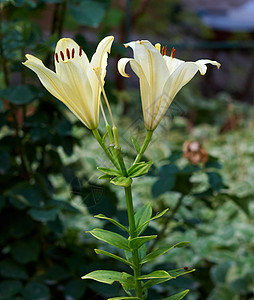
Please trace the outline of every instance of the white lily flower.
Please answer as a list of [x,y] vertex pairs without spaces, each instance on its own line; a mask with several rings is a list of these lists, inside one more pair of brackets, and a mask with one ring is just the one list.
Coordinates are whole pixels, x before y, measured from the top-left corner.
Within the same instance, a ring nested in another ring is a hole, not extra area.
[[198,71],[203,75],[205,74],[207,69],[206,64],[210,63],[217,66],[218,69],[220,66],[219,62],[205,59],[199,60],[195,62],[187,62],[174,58],[174,48],[172,51],[171,56],[166,56],[166,48],[163,47],[161,54],[160,49],[160,44],[156,44],[155,47],[149,41],[143,40],[145,41],[138,41],[125,44],[125,47],[131,47],[134,53],[134,58],[123,58],[118,61],[118,69],[121,75],[125,77],[130,77],[125,71],[126,64],[129,63],[132,69],[139,78],[140,84],[142,106],[145,125],[147,130],[155,130],[179,90],[191,80]]
[[[65,104],[88,128],[92,130],[98,128],[99,118],[99,112],[101,92],[101,84],[104,84],[104,80],[106,73],[107,59],[114,37],[112,36],[108,36],[99,43],[90,63],[83,49],[77,43],[69,38],[60,39],[57,44],[55,52],[55,72],[47,68],[40,59],[28,54],[26,56],[27,60],[23,64],[35,72],[46,89],[54,96]],[[93,69],[100,69],[101,83],[99,81]]]

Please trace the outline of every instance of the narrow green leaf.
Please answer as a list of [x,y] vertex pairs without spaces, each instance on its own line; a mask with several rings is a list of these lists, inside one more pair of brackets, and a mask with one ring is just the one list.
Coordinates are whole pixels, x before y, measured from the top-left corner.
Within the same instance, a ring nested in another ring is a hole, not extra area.
[[96,228],[91,231],[88,232],[98,239],[103,241],[116,247],[125,250],[130,250],[128,244],[128,240],[122,236],[116,233],[102,229],[101,229]]
[[110,298],[107,300],[126,300],[124,299],[129,300],[143,300],[141,298],[135,297],[113,297],[115,298]]
[[128,172],[128,176],[132,178],[138,177],[144,175],[148,173],[148,171],[152,165],[153,163],[153,161],[151,161],[146,163],[144,162],[140,162],[133,165],[129,168],[127,172]]
[[131,139],[135,149],[137,152],[138,154],[140,151],[140,146],[138,142],[135,137],[131,136]]
[[97,281],[100,282],[108,284],[113,284],[113,282],[117,281],[123,284],[126,282],[126,276],[123,275],[128,275],[127,277],[129,280],[130,276],[133,280],[133,277],[127,273],[114,271],[104,270],[97,270],[92,272],[91,272],[81,277],[83,279],[92,279]]
[[130,240],[129,241],[129,247],[133,250],[140,248],[142,245],[151,240],[157,237],[157,235],[153,235],[149,236],[143,236],[134,238]]
[[130,266],[133,267],[134,265],[128,261],[116,255],[106,251],[97,249],[95,249],[93,250],[97,253],[95,254],[101,254],[112,258],[117,260]]
[[162,247],[148,254],[142,259],[140,263],[143,264],[148,262],[164,254],[174,248],[179,248],[184,246],[190,243],[188,242],[180,242],[180,243],[173,245],[175,246],[166,247]]
[[176,277],[173,277],[167,272],[163,270],[157,270],[159,271],[155,271],[146,275],[139,276],[137,279],[139,280],[154,279],[165,279],[163,278],[172,279]]
[[98,167],[97,169],[102,172],[106,174],[106,175],[117,176],[121,175],[121,174],[118,170],[102,167]]
[[169,297],[161,299],[162,300],[179,300],[183,299],[183,298],[189,291],[189,289],[186,289],[186,290],[179,293],[173,295]]
[[103,214],[99,214],[94,216],[96,218],[104,219],[109,221],[120,228],[128,232],[129,234],[129,230],[124,226],[115,220],[111,218],[109,218],[103,215]]
[[168,271],[168,272],[172,277],[176,277],[175,278],[185,274],[190,273],[195,271],[195,269],[189,268],[186,270],[183,268],[178,268],[180,269],[176,269]]
[[97,178],[99,179],[103,179],[107,180],[112,179],[112,175],[111,175],[103,174],[105,175],[101,175],[101,176]]
[[151,218],[152,214],[152,208],[150,203],[148,203],[142,207],[136,212],[135,217],[135,223],[137,228],[141,227],[140,228],[137,232],[138,236],[139,235],[147,228],[148,224],[149,223],[145,224],[147,225],[141,226],[143,224]]
[[103,135],[102,139],[102,143],[105,143],[105,140],[107,136],[108,132],[107,132]]
[[129,187],[131,185],[132,181],[132,179],[128,177],[125,177],[119,176],[114,178],[109,182],[111,183],[118,186]]
[[166,209],[160,213],[159,213],[152,218],[151,218],[139,226],[136,230],[138,233],[140,229],[141,230],[143,226],[148,225],[150,222],[151,221],[156,219],[164,215],[168,210],[168,208]]
[[179,269],[171,270],[167,272],[171,277],[167,278],[163,278],[151,279],[147,281],[144,285],[144,288],[150,288],[150,287],[155,285],[160,284],[167,281],[171,279],[173,279],[182,275],[190,273],[196,270],[194,269],[183,270],[185,269],[183,268]]

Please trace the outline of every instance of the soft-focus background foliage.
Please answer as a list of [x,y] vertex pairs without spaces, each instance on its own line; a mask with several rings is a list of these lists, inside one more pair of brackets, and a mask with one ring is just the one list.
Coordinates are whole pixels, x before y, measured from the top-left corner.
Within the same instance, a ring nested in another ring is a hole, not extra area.
[[[100,38],[113,34],[116,38],[109,61],[106,88],[119,129],[122,146],[127,158],[131,160],[135,156],[130,140],[131,134],[141,141],[145,133],[142,118],[137,80],[134,75],[128,80],[121,78],[116,72],[116,62],[119,57],[132,54],[122,46],[123,42],[139,39],[145,39],[176,47],[176,57],[186,60],[195,60],[201,58],[215,59],[223,63],[220,71],[210,67],[205,77],[198,76],[179,93],[162,123],[155,132],[154,140],[145,155],[156,162],[146,178],[136,179],[134,186],[134,199],[136,209],[150,200],[155,213],[169,206],[169,211],[163,218],[153,222],[147,231],[160,234],[156,244],[150,244],[150,248],[185,240],[192,242],[188,247],[173,250],[144,271],[149,272],[168,265],[169,269],[186,266],[196,267],[197,271],[189,275],[154,288],[149,295],[150,300],[158,299],[189,287],[191,291],[185,299],[234,300],[254,299],[254,237],[253,233],[254,199],[254,137],[253,106],[254,60],[252,32],[214,29],[204,24],[197,13],[198,7],[194,9],[179,0],[135,0],[131,1],[95,0],[74,1],[54,0],[1,0],[0,41],[0,154],[0,246],[0,299],[17,300],[77,299],[98,300],[118,295],[120,290],[118,285],[108,286],[90,281],[83,281],[79,278],[86,273],[99,268],[121,270],[124,266],[95,254],[93,248],[103,249],[108,247],[85,233],[96,226],[114,230],[110,224],[94,219],[93,215],[99,213],[127,222],[123,195],[117,187],[110,186],[97,179],[99,175],[96,166],[107,166],[107,160],[87,129],[41,86],[36,76],[21,64],[26,53],[31,53],[43,60],[47,66],[53,68],[53,55],[55,44],[60,37],[72,37],[79,43],[90,58]],[[186,140],[196,140],[202,143],[210,155],[207,164],[193,165],[183,157],[182,146]],[[220,1],[225,10],[240,5],[243,1]]]

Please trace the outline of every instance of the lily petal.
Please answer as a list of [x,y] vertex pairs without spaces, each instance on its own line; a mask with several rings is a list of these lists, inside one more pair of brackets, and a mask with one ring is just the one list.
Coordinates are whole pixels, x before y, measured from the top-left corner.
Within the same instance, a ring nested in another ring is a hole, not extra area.
[[66,93],[66,89],[70,89],[66,84],[65,88],[64,88],[57,74],[45,67],[41,60],[31,55],[27,54],[26,57],[28,60],[23,63],[24,65],[32,70],[36,73],[39,78],[41,82],[48,91],[59,100],[65,104],[87,127],[89,127],[89,123],[87,118],[85,114],[82,114],[82,112],[73,99],[70,99]]
[[186,62],[181,64],[171,75],[165,84],[163,90],[163,94],[161,106],[157,116],[154,122],[154,124],[158,125],[174,98],[181,88],[189,82],[199,70],[202,75],[204,75],[207,69],[206,64],[210,63],[217,66],[219,69],[220,65],[218,62],[209,60],[200,60],[196,62]]
[[201,75],[205,75],[206,71],[207,71],[207,67],[206,64],[209,64],[207,63],[217,66],[218,70],[220,68],[221,64],[216,61],[214,61],[206,59],[202,59],[195,62],[199,67],[199,70],[201,74]]
[[51,94],[57,98],[62,101],[64,101],[65,96],[63,92],[62,85],[62,84],[56,73],[46,67],[45,66],[41,60],[31,55],[28,54],[26,55],[27,61],[23,62],[24,65],[34,71],[37,75],[44,86]]
[[[72,60],[78,65],[79,68],[81,65],[85,72],[89,67],[89,61],[85,53],[81,48],[76,42],[69,38],[63,38],[58,41],[58,42],[56,46],[55,53],[55,63],[56,73],[59,74],[61,73],[61,69],[64,68],[64,65],[67,61]],[[56,56],[58,58],[58,62],[56,58]],[[69,59],[68,57],[68,53],[69,55]],[[61,58],[63,57],[64,59]]]

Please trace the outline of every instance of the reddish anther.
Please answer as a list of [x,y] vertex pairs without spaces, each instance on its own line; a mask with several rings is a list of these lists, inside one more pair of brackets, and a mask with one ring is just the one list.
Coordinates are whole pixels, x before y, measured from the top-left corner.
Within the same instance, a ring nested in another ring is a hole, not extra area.
[[72,50],[72,54],[71,57],[74,58],[75,51],[74,47]]
[[79,50],[79,56],[83,55],[82,54],[82,47],[80,45]]
[[186,265],[184,268],[184,270],[188,270],[189,269]]
[[62,51],[60,51],[60,55],[63,61],[64,61],[64,55]]
[[173,47],[171,51],[171,57],[174,58],[175,56],[176,49]]
[[164,48],[164,55],[163,53],[164,57],[167,53],[167,44]]
[[59,62],[58,55],[59,54],[55,53],[55,57],[58,64]]
[[67,58],[70,59],[70,52],[68,48],[67,47],[66,52]]

